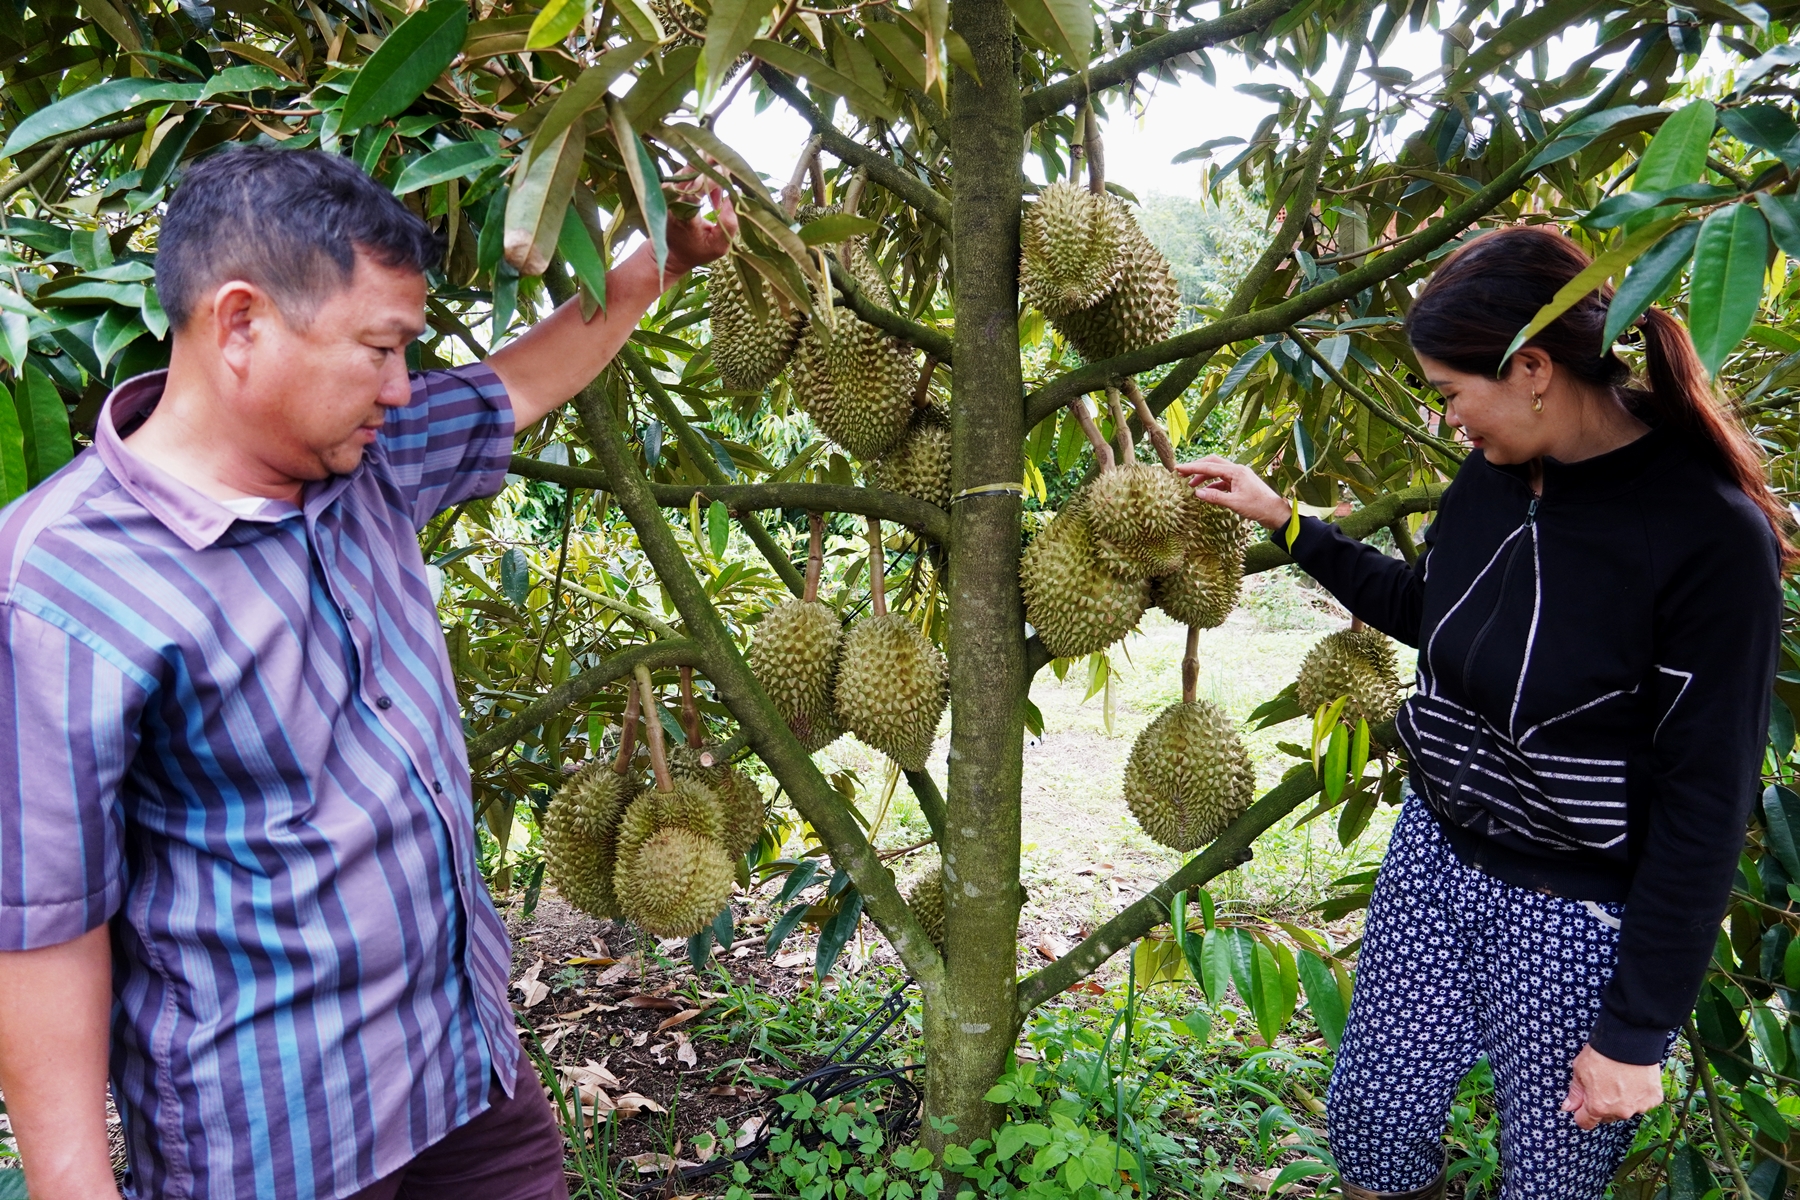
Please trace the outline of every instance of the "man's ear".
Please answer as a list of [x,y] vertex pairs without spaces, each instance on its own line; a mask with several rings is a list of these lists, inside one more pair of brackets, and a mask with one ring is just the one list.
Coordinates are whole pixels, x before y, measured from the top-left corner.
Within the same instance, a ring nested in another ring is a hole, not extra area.
[[241,378],[249,373],[251,355],[256,342],[265,331],[268,321],[281,319],[269,296],[259,287],[244,280],[229,280],[219,286],[212,295],[210,304],[195,316],[209,316],[214,340],[225,365]]

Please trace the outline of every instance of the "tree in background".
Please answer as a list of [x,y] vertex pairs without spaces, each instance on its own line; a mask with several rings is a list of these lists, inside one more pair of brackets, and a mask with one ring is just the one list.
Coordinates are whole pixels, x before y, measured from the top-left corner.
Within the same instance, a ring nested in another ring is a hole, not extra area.
[[[1682,294],[1703,360],[1734,382],[1792,484],[1794,339],[1783,254],[1800,253],[1790,24],[1800,4],[1560,2],[1453,7],[1428,0],[1299,0],[1131,5],[1060,0],[919,0],[813,7],[794,0],[581,0],[275,5],[49,0],[0,8],[5,285],[0,286],[0,344],[13,404],[0,404],[0,497],[11,498],[65,462],[112,382],[163,361],[167,322],[150,287],[158,206],[186,162],[233,142],[313,146],[351,155],[433,223],[448,245],[416,362],[465,361],[557,302],[605,305],[605,267],[624,238],[640,232],[661,252],[671,179],[702,175],[732,190],[745,230],[733,257],[669,295],[571,412],[521,432],[515,469],[532,487],[446,515],[423,538],[454,613],[449,645],[469,715],[478,800],[503,857],[522,799],[538,810],[566,762],[597,757],[639,667],[666,686],[683,666],[701,678],[693,711],[731,754],[757,757],[837,867],[823,940],[841,945],[865,912],[892,942],[923,995],[930,1141],[966,1145],[992,1126],[989,1088],[1008,1064],[1024,1016],[1176,916],[1170,946],[1240,946],[1259,1024],[1285,1022],[1302,985],[1325,1026],[1343,981],[1317,946],[1188,938],[1187,891],[1243,860],[1260,834],[1321,792],[1352,834],[1403,768],[1340,724],[1341,704],[1315,715],[1311,751],[1176,872],[1057,961],[1021,978],[1017,963],[1022,752],[1033,674],[1084,657],[1096,677],[1134,613],[1084,643],[1030,631],[1020,585],[1024,503],[1091,453],[1125,467],[1226,411],[1237,450],[1303,503],[1334,511],[1355,537],[1386,528],[1403,554],[1460,458],[1415,378],[1399,328],[1410,286],[1471,232],[1511,221],[1564,221],[1600,255],[1585,284],[1620,283],[1619,311]],[[882,734],[931,824],[945,864],[940,933],[902,896],[857,815],[745,660],[758,614],[805,590],[804,513],[869,520],[869,553],[825,594],[835,617],[883,622],[915,664],[942,650],[951,764],[942,793],[906,738]],[[1246,142],[1193,148],[1265,205],[1270,227],[1252,261],[1188,298],[1199,317],[1178,330],[1172,280],[1138,230],[1159,225],[1108,189],[1097,120],[1153,81],[1208,75],[1218,54],[1278,65],[1277,109]],[[1772,788],[1720,972],[1703,997],[1694,1042],[1745,1098],[1794,1076],[1777,990],[1800,984],[1787,882],[1800,879],[1800,798]],[[785,187],[772,187],[712,131],[729,103],[787,104],[815,130]],[[1443,67],[1417,78],[1381,58],[1399,31],[1442,29]],[[920,422],[949,454],[948,471],[902,469],[899,437]],[[1043,246],[1021,304],[1021,230],[1046,227],[1057,204],[1066,224]],[[1546,44],[1579,27],[1596,49],[1552,75]],[[1771,1151],[1788,1128],[1765,1098],[1741,1106]],[[1734,64],[1700,99],[1684,92],[1707,48]],[[1310,715],[1287,693],[1265,706],[1265,721]],[[1262,544],[1243,556],[1246,574],[1283,561]],[[1118,242],[1095,257],[1067,229]],[[1778,719],[1778,773],[1794,737]]]

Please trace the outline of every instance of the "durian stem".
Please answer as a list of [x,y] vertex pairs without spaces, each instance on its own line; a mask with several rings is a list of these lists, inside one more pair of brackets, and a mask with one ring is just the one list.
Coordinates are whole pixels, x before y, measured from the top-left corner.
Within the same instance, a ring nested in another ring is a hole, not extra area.
[[1190,624],[1187,633],[1185,651],[1181,666],[1182,690],[1183,704],[1190,704],[1196,703],[1199,666],[1198,652],[1200,628]]
[[1129,463],[1135,459],[1135,445],[1130,429],[1129,423],[1125,417],[1119,390],[1115,387],[1109,385],[1105,390],[1111,415],[1114,423],[1120,461]]
[[1071,400],[1069,407],[1075,416],[1094,451],[1099,469],[1103,471],[1113,468],[1115,463],[1112,447],[1106,442],[1092,416],[1087,409],[1085,396]]
[[1105,155],[1096,112],[1091,103],[1084,106],[1085,118],[1084,146],[1087,164],[1089,188],[1092,193],[1101,194],[1105,189]]
[[808,603],[816,602],[822,571],[822,547],[823,519],[819,512],[809,512],[810,531],[805,585],[802,599]]
[[622,720],[619,749],[611,767],[614,774],[626,775],[637,746],[637,730],[641,712],[641,701],[639,691],[634,682],[629,688]]
[[680,694],[681,700],[680,719],[690,748],[698,748],[703,744],[700,715],[698,711],[693,688],[694,667],[685,665],[679,668]]
[[1176,468],[1175,450],[1166,430],[1156,418],[1135,379],[1128,376],[1122,382],[1123,390],[1132,403],[1138,419],[1166,468],[1172,471]]
[[866,188],[867,178],[867,169],[859,167],[853,175],[844,192],[842,203],[844,213],[853,216],[857,215],[862,196]]
[[816,205],[823,206],[827,203],[826,186],[819,158],[815,152],[808,161],[808,170],[813,198]]
[[673,782],[669,767],[659,707],[648,667],[639,664],[634,672],[642,696],[643,712],[656,791],[666,793],[673,790]]
[[927,407],[930,400],[930,384],[937,365],[937,359],[928,353],[923,361],[913,399],[913,405],[915,409]]
[[874,616],[884,616],[887,612],[885,593],[885,551],[879,519],[870,517],[868,521],[869,567],[871,595],[871,610]]
[[802,188],[817,163],[822,140],[820,135],[814,134],[806,142],[789,181],[781,190],[780,201],[783,212],[791,219],[797,210]]

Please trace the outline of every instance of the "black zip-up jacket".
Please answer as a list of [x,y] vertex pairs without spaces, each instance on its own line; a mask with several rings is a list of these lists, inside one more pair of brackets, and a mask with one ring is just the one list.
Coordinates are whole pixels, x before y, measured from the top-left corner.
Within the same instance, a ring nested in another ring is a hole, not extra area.
[[1445,494],[1416,569],[1308,517],[1295,536],[1291,557],[1369,625],[1420,649],[1417,688],[1395,721],[1411,758],[1413,788],[1436,816],[1462,861],[1514,885],[1573,899],[1625,902],[1617,967],[1589,1042],[1604,1056],[1627,1063],[1655,1063],[1695,1002],[1733,882],[1764,751],[1781,613],[1777,546],[1765,516],[1729,479],[1674,435],[1655,430],[1621,449],[1577,463],[1544,462],[1541,496],[1533,496],[1525,466],[1494,466],[1475,450]]

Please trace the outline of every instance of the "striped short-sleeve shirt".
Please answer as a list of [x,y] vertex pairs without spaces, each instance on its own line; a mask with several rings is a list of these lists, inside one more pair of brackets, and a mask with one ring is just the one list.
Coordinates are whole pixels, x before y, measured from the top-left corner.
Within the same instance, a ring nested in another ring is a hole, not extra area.
[[481,366],[415,375],[410,404],[393,410],[356,470],[306,487],[299,507],[269,500],[247,514],[198,493],[133,455],[120,440],[161,395],[161,373],[132,379],[107,399],[93,447],[0,514],[0,950],[56,945],[110,921],[115,960],[112,1077],[131,1162],[130,1194],[147,1197],[342,1197],[389,1173],[486,1107],[491,1077],[513,1092],[519,1047],[507,999],[508,938],[477,871],[469,773],[452,675],[416,533],[438,511],[502,487],[514,427],[510,401],[493,371]]

